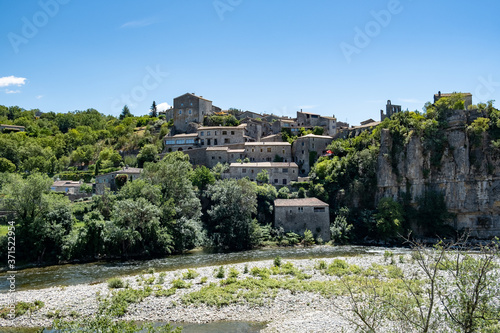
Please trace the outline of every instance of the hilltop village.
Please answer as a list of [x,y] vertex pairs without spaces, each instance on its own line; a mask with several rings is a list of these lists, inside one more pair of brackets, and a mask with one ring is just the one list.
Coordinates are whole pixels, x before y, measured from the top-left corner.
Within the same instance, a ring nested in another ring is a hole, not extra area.
[[[93,109],[58,114],[0,106],[0,188],[1,220],[16,219],[27,240],[37,239],[37,250],[24,255],[31,260],[41,261],[45,255],[52,260],[125,256],[155,256],[183,252],[201,245],[226,250],[242,250],[268,244],[324,243],[331,240],[336,243],[399,242],[401,234],[411,232],[424,237],[443,237],[464,231],[477,238],[489,238],[500,234],[499,192],[500,111],[493,107],[493,102],[472,105],[472,94],[438,92],[424,107],[424,112],[406,111],[388,100],[377,121],[370,118],[357,127],[337,121],[336,117],[297,111],[295,118],[215,107],[210,100],[190,93],[174,98],[172,107],[159,113],[152,107],[151,114],[137,117],[132,115],[125,105],[120,117],[106,116]],[[33,223],[40,223],[45,228],[30,228]],[[35,196],[36,207],[30,206]]]

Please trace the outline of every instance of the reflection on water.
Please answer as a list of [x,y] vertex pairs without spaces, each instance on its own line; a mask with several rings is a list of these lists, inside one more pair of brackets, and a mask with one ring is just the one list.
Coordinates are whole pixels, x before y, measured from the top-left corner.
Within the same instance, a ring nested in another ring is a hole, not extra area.
[[[102,262],[83,264],[61,265],[27,269],[16,272],[16,290],[39,289],[54,286],[63,286],[87,283],[94,283],[103,282],[112,277],[137,274],[147,269],[154,268],[156,272],[216,265],[222,265],[240,263],[249,261],[268,260],[279,256],[285,259],[323,258],[364,254],[382,253],[387,249],[379,247],[355,246],[318,246],[308,248],[294,247],[262,249],[231,253],[210,253],[202,251],[197,251],[187,254],[171,256],[165,258],[141,261],[136,260],[121,262]],[[0,289],[4,294],[8,289],[8,283],[5,272],[0,277]],[[407,249],[390,249],[395,252],[405,252]]]

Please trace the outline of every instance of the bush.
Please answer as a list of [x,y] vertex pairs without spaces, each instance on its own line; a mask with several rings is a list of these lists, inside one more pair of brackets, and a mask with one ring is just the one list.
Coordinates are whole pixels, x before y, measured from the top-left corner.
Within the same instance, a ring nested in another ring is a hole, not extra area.
[[109,288],[112,289],[124,288],[125,284],[120,278],[112,278],[107,281],[108,285]]
[[280,267],[281,265],[281,263],[282,261],[280,256],[277,256],[274,260],[274,266],[276,267]]

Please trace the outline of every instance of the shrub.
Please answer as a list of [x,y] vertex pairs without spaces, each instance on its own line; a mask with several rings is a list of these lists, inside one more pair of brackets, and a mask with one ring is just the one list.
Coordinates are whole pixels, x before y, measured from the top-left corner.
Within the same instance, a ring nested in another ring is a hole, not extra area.
[[183,273],[183,279],[187,280],[197,278],[195,277],[199,276],[199,273],[194,270],[190,269],[188,269],[188,271]]
[[124,288],[125,284],[120,278],[112,278],[107,281],[108,284],[108,288],[113,289]]
[[215,277],[219,279],[223,279],[225,276],[225,270],[223,266],[220,266],[218,270],[217,269]]
[[274,260],[274,266],[276,267],[280,267],[281,265],[281,263],[282,261],[280,256],[277,256]]

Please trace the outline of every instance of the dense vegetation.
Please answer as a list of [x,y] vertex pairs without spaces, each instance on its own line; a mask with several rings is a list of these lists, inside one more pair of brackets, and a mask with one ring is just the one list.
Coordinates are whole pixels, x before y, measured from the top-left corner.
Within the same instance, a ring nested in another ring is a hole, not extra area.
[[[279,189],[265,183],[268,175],[259,175],[261,186],[247,180],[221,180],[220,175],[228,166],[219,164],[212,169],[191,166],[187,155],[180,152],[168,153],[161,161],[158,154],[163,149],[161,140],[172,124],[151,115],[133,117],[126,106],[119,118],[103,115],[93,109],[60,114],[0,106],[0,123],[25,126],[26,132],[0,133],[0,209],[15,212],[17,259],[32,262],[51,262],[76,259],[93,260],[100,258],[153,257],[182,252],[200,246],[226,251],[242,250],[273,242],[281,245],[312,244],[311,234],[304,241],[301,236],[271,227],[273,216],[273,201],[278,198],[316,197],[330,204],[332,238],[337,244],[358,241],[368,238],[389,241],[409,231],[412,223],[417,223],[430,236],[447,234],[446,222],[449,218],[441,192],[427,191],[416,208],[411,205],[403,192],[399,201],[387,198],[375,205],[376,167],[382,129],[388,129],[393,139],[391,158],[396,172],[397,156],[413,136],[419,136],[431,153],[432,167],[439,168],[440,155],[447,144],[444,134],[447,114],[457,108],[463,108],[463,102],[458,94],[449,98],[443,98],[433,105],[426,105],[426,112],[401,112],[386,120],[376,128],[351,138],[335,140],[328,148],[335,153],[330,157],[320,157],[311,171],[311,181]],[[130,182],[117,176],[118,192],[93,197],[88,201],[71,203],[62,194],[49,191],[54,178],[91,181],[97,175],[117,169],[124,165],[144,167],[142,179]],[[483,114],[466,129],[476,147],[485,146],[497,153],[500,148],[500,113],[491,103],[476,106]],[[7,237],[1,237],[0,250],[5,253]]]

